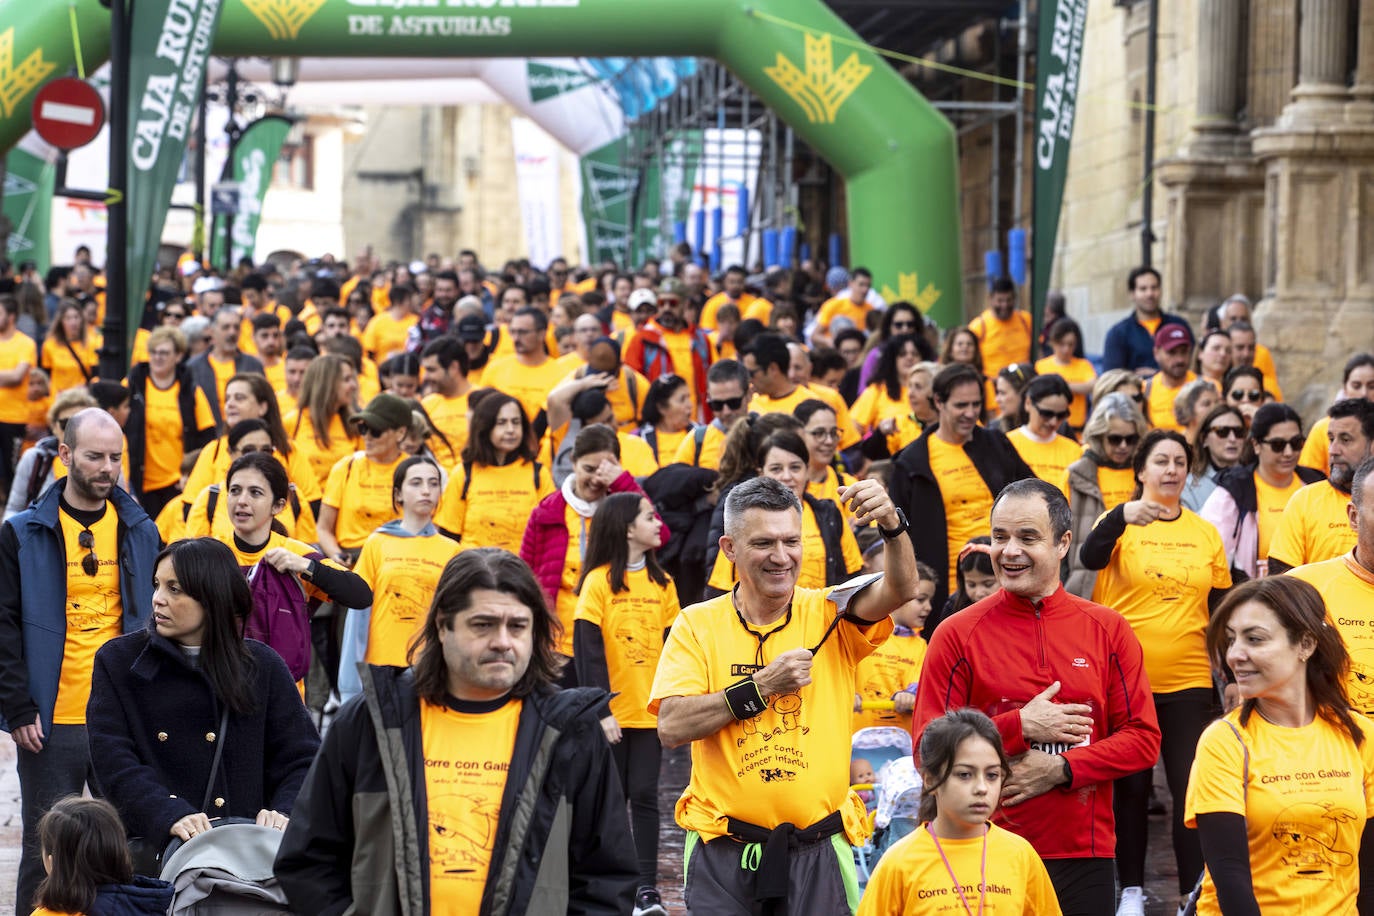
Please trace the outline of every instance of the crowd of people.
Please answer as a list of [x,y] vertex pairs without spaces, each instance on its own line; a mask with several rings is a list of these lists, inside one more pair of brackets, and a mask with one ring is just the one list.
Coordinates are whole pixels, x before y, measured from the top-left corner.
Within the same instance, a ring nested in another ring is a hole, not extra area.
[[[1039,337],[1010,280],[990,282],[986,306],[967,326],[940,330],[909,302],[884,302],[861,266],[705,273],[684,245],[634,271],[515,260],[488,270],[475,252],[386,265],[367,254],[213,272],[188,254],[154,278],[125,378],[96,377],[106,293],[87,252],[44,276],[0,264],[0,715],[17,746],[24,840],[15,911],[89,912],[105,889],[157,873],[160,852],[235,816],[281,832],[275,878],[298,912],[668,913],[659,889],[659,774],[665,748],[691,745],[691,779],[671,816],[686,834],[685,901],[690,912],[925,913],[975,911],[1144,916],[1150,808],[1168,798],[1179,913],[1374,912],[1365,828],[1374,803],[1374,513],[1374,353],[1352,353],[1324,415],[1309,427],[1287,402],[1245,296],[1232,296],[1193,323],[1163,309],[1159,272],[1142,266],[1124,278],[1130,307],[1089,361],[1082,330],[1052,293]],[[873,834],[872,806],[850,784],[881,785],[888,771],[849,766],[849,734],[867,726],[909,731],[923,784],[919,828],[887,849],[861,897],[852,852]]]

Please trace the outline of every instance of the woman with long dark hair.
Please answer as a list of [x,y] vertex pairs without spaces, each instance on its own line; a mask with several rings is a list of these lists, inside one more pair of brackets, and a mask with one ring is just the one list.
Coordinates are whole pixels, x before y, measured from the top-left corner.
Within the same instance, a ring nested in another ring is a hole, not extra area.
[[58,305],[44,341],[39,351],[39,367],[50,373],[52,394],[57,394],[74,388],[83,387],[96,377],[97,345],[88,326],[82,305],[74,299],[62,299]]
[[[911,302],[898,301],[890,304],[884,311],[877,331],[867,339],[863,349],[864,358],[860,368],[858,386],[860,391],[865,389],[875,380],[885,344],[898,336],[919,336],[925,339],[921,332],[924,327],[924,321],[918,310]],[[933,347],[928,344],[922,348],[922,358],[933,361],[936,355]],[[861,333],[865,328],[858,328]]]
[[[225,481],[221,480],[201,490],[185,516],[185,535],[191,537],[211,536],[224,541],[234,528],[229,509]],[[243,455],[258,452],[272,456],[280,463],[280,457],[276,455],[269,424],[263,419],[246,419],[234,424],[225,437],[230,464]],[[290,483],[284,507],[276,517],[287,536],[309,543],[314,542],[317,536],[315,516],[310,504],[302,500],[294,483]]]
[[[104,796],[114,805],[130,834],[161,845],[174,836],[184,840],[209,829],[211,817],[241,817],[283,830],[320,740],[281,658],[267,646],[241,636],[252,609],[252,596],[230,548],[210,538],[180,540],[163,550],[155,560],[153,607],[149,628],[108,641],[96,654],[87,723],[93,769]],[[214,783],[209,783],[217,744],[225,741]]]
[[850,408],[850,414],[864,435],[874,432],[889,435],[896,431],[899,421],[911,412],[906,390],[907,379],[912,369],[925,358],[920,345],[925,342],[911,333],[895,336],[883,346],[878,364],[870,382]]
[[334,465],[341,459],[357,450],[362,443],[352,422],[353,415],[357,409],[358,381],[356,370],[346,358],[332,354],[322,354],[311,362],[301,383],[297,411],[283,419],[294,443],[309,460],[319,486],[323,488]]
[[656,462],[661,466],[672,463],[681,444],[692,432],[695,425],[692,420],[693,410],[691,391],[684,377],[673,374],[659,376],[649,387],[642,410],[644,426],[639,435],[650,445]]

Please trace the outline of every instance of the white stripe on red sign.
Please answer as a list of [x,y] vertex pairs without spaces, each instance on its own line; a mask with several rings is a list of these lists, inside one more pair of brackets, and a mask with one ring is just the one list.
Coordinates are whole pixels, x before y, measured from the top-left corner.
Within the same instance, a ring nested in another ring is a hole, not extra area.
[[44,101],[41,106],[40,117],[47,120],[83,125],[91,125],[95,123],[96,117],[96,111],[89,107],[73,105],[50,101]]

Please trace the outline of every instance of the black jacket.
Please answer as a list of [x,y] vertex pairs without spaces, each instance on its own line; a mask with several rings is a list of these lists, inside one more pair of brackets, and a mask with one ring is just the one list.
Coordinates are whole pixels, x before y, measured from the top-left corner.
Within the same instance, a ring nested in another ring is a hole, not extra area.
[[[947,576],[950,567],[944,506],[939,485],[930,466],[929,440],[938,427],[934,423],[923,431],[922,436],[904,448],[895,459],[888,487],[893,504],[904,511],[910,523],[910,535],[917,559],[929,565],[937,572],[935,592],[931,600],[931,608],[942,608],[948,597]],[[1007,483],[1036,476],[1004,434],[976,426],[964,449],[994,498]]]
[[[170,826],[182,817],[200,811],[217,741],[222,710],[204,673],[190,665],[179,648],[150,629],[113,639],[96,652],[87,720],[92,765],[103,794],[116,808],[131,836],[168,839]],[[319,745],[318,733],[281,658],[263,643],[245,640],[253,664],[250,676],[256,707],[252,712],[227,718],[226,743],[207,815],[253,818],[264,808],[290,815],[300,786]]]
[[[128,386],[131,392],[131,412],[125,428],[129,460],[129,483],[136,496],[141,498],[144,493],[144,474],[147,436],[146,431],[147,415],[146,388],[149,381],[149,365],[145,362],[133,366],[128,377]],[[195,393],[198,386],[184,362],[177,368],[178,405],[182,426],[182,441],[183,455],[205,446],[216,438],[216,431],[213,426],[203,430],[196,429]]]
[[[274,871],[296,910],[324,916],[352,912],[384,916],[422,916],[429,913],[427,809],[419,705],[410,669],[359,665],[362,692],[342,706],[307,777],[277,857]],[[599,721],[608,696],[597,689],[544,690],[524,696],[480,913],[484,916],[523,916],[527,914],[629,914],[638,876],[624,798]]]

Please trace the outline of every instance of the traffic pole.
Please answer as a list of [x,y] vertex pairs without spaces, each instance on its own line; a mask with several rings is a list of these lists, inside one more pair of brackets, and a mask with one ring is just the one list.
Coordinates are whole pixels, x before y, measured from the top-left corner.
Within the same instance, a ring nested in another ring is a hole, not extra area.
[[118,381],[126,376],[128,370],[126,329],[130,307],[127,292],[127,208],[124,196],[128,183],[128,131],[130,100],[129,71],[129,52],[130,42],[126,0],[111,0],[110,61],[111,69],[108,173],[109,177],[109,192],[106,202],[107,217],[106,302],[103,345],[99,352],[98,372],[100,379]]

